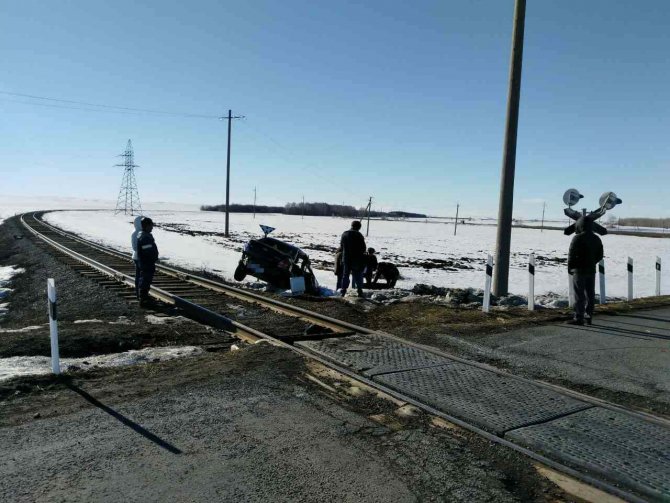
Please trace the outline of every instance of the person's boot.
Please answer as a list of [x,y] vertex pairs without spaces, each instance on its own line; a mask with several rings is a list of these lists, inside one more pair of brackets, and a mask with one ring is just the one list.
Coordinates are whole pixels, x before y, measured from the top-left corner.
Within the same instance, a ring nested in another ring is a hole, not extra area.
[[347,289],[345,288],[344,287],[341,291],[341,297],[345,297]]
[[567,322],[567,324],[572,325],[583,326],[584,324],[584,320],[579,318],[575,318]]
[[363,297],[365,296],[363,291],[362,288],[358,288],[357,291],[358,297]]
[[591,326],[592,324],[592,316],[587,316],[589,317],[585,317],[584,321],[587,326]]

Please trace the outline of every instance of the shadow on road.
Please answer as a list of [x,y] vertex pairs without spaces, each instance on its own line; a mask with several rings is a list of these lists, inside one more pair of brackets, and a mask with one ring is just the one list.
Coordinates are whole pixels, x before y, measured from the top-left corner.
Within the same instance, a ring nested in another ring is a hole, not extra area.
[[82,397],[91,404],[107,413],[139,434],[166,450],[174,454],[181,454],[182,451],[141,426],[98,400],[68,380],[65,380],[65,385],[70,389]]

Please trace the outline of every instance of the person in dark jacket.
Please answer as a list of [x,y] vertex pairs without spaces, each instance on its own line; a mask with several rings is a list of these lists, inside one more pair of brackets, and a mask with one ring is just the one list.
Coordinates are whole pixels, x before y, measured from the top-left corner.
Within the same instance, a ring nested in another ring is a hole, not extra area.
[[133,251],[132,258],[135,265],[135,296],[139,301],[139,285],[141,274],[141,270],[139,265],[139,261],[137,247],[137,242],[138,236],[142,229],[141,224],[142,216],[137,216],[134,220],[134,231],[131,235],[131,244]]
[[365,270],[364,276],[366,285],[371,285],[374,272],[377,270],[378,262],[374,252],[376,252],[374,248],[368,248],[367,253],[365,257],[366,261]]
[[335,255],[334,272],[337,278],[336,285],[336,290],[340,290],[342,286],[343,271],[342,258],[342,249],[340,246],[337,250]]
[[591,324],[595,301],[595,281],[596,265],[604,257],[602,241],[593,231],[593,220],[587,216],[582,216],[575,224],[576,233],[571,242],[568,255],[568,268],[572,278],[572,287],[575,293],[574,318],[570,323],[578,325]]
[[380,277],[386,280],[386,286],[390,288],[394,288],[396,283],[400,276],[399,270],[397,268],[394,264],[386,262],[380,262],[377,267],[376,273],[372,282],[373,285],[376,285]]
[[360,221],[356,220],[352,222],[350,230],[344,232],[341,237],[340,247],[342,248],[342,261],[343,267],[342,290],[342,296],[344,296],[350,283],[350,274],[352,278],[352,284],[357,290],[359,297],[363,297],[363,273],[365,266],[365,262],[366,246],[364,238],[360,232],[361,225]]
[[149,296],[149,291],[155,272],[155,265],[158,260],[159,253],[152,234],[153,222],[150,218],[144,217],[141,221],[142,231],[138,234],[137,241],[137,248],[139,265],[141,272],[139,287],[140,291],[140,306],[144,307],[153,303]]

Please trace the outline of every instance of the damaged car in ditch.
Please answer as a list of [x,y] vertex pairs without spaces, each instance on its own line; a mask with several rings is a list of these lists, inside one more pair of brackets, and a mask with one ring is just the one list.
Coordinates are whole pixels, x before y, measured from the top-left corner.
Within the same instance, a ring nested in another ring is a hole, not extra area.
[[275,287],[286,290],[290,289],[295,292],[305,291],[307,293],[314,294],[318,293],[318,283],[311,267],[308,255],[298,247],[277,239],[267,236],[267,227],[262,226],[265,233],[265,237],[258,239],[252,239],[244,246],[241,259],[234,273],[234,279],[241,282],[248,274]]

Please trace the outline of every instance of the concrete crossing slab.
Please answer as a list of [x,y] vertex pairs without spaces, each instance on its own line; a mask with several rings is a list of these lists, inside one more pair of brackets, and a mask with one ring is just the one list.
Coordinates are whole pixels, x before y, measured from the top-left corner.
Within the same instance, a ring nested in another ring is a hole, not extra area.
[[663,501],[670,501],[670,429],[628,414],[599,407],[595,407],[545,423],[521,428],[507,433],[506,438],[576,468],[581,468],[617,484],[624,484],[646,496]]
[[452,363],[452,360],[413,347],[407,344],[379,335],[360,334],[353,336],[313,341],[304,341],[296,342],[296,346],[302,347],[369,377],[384,373],[438,366]]
[[444,412],[498,435],[502,435],[505,431],[548,420],[592,407],[587,403],[531,383],[465,364],[455,362],[449,365],[373,376],[374,380],[420,400]]

